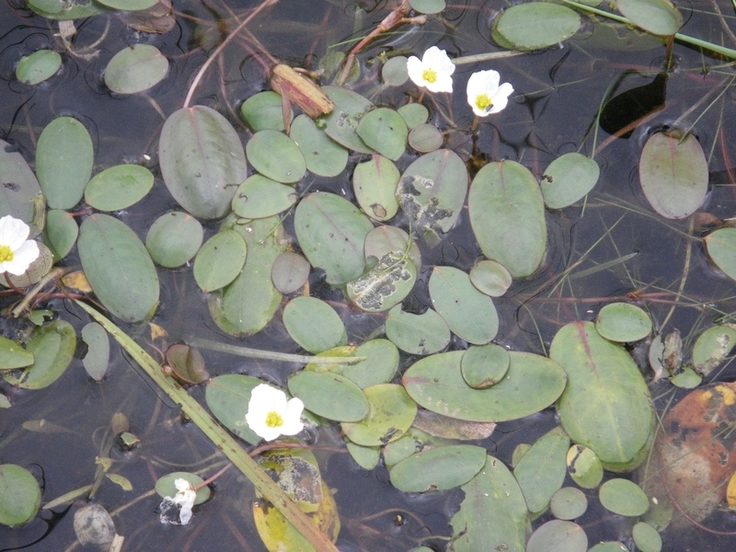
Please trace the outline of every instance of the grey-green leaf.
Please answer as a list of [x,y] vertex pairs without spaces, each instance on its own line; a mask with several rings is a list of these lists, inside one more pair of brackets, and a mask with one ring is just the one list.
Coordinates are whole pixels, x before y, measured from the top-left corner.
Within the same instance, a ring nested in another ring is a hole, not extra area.
[[40,506],[41,492],[38,482],[30,472],[21,466],[13,464],[0,464],[0,524],[12,527],[23,525],[34,519]]
[[618,0],[616,6],[621,13],[635,25],[653,34],[661,36],[671,36],[677,33],[683,24],[683,18],[679,11],[667,0]]
[[427,309],[423,314],[415,314],[403,311],[400,305],[397,305],[390,310],[386,323],[386,336],[400,349],[410,354],[427,355],[438,352],[447,346],[451,337],[449,328],[443,318],[435,310]]
[[530,538],[527,544],[526,552],[585,552],[588,548],[588,539],[584,529],[579,525],[573,522],[560,520],[552,520],[545,523],[536,530]]
[[30,366],[34,361],[34,354],[26,350],[19,344],[11,340],[4,337],[0,337],[0,370],[10,370]]
[[374,154],[371,159],[356,165],[353,174],[353,187],[358,203],[363,211],[371,218],[378,221],[385,221],[394,217],[398,211],[399,205],[395,195],[400,176],[399,171],[391,160],[378,154]]
[[248,178],[238,187],[232,201],[232,209],[234,213],[243,218],[266,218],[280,213],[288,209],[296,202],[298,195],[292,186],[282,184],[264,176],[257,174]]
[[570,441],[563,428],[557,427],[538,439],[522,458],[514,469],[514,474],[523,492],[529,511],[534,514],[540,514],[546,510],[552,497],[562,486],[567,470],[565,461]]
[[34,329],[26,346],[26,350],[35,356],[33,364],[24,369],[18,376],[8,373],[2,375],[10,383],[24,389],[41,389],[49,386],[62,376],[72,360],[76,345],[75,329],[68,322],[58,319],[48,324]]
[[647,496],[641,488],[633,482],[626,479],[616,478],[607,481],[599,488],[599,496],[601,503],[605,508],[614,513],[620,515],[634,517],[643,515],[649,509],[649,500]]
[[481,447],[470,445],[451,445],[426,449],[399,462],[392,467],[389,472],[392,485],[403,492],[416,492],[439,491],[447,490],[467,483],[484,467],[486,458],[486,450]]
[[288,383],[289,390],[292,395],[302,400],[306,409],[315,414],[324,418],[340,422],[357,422],[363,419],[368,415],[369,409],[368,399],[358,386],[349,379],[341,375],[327,372],[300,371],[290,377]]
[[576,33],[582,23],[580,17],[575,11],[562,5],[544,2],[530,2],[513,6],[505,10],[495,21],[493,27],[493,35],[502,45],[519,50],[535,50],[549,47],[564,41]]
[[15,151],[13,147],[7,142],[0,140],[0,182],[4,183],[0,197],[0,216],[11,215],[15,218],[22,220],[31,227],[30,238],[37,236],[42,230],[44,226],[44,219],[45,201],[38,180],[19,151]]
[[134,44],[116,53],[107,65],[104,76],[106,86],[114,92],[121,94],[133,94],[150,89],[164,79],[168,72],[169,62],[155,46],[147,44]]
[[705,239],[706,248],[709,256],[719,269],[723,271],[730,279],[736,280],[736,228],[727,227],[718,229],[706,236]]
[[596,329],[603,337],[612,341],[623,343],[637,341],[646,337],[650,334],[652,327],[651,319],[647,313],[637,306],[627,303],[612,303],[602,308],[595,322]]
[[[280,131],[284,130],[282,106],[282,97],[277,93],[273,91],[263,91],[252,96],[243,102],[240,108],[241,115],[250,128],[255,132],[266,129]],[[288,121],[292,121],[293,117],[293,111],[289,109]]]
[[361,139],[371,148],[393,161],[397,161],[404,152],[407,140],[408,130],[404,120],[396,111],[388,108],[380,107],[369,112],[361,119],[356,130]]
[[290,336],[302,347],[312,353],[316,354],[346,343],[347,339],[344,324],[334,309],[322,300],[312,297],[301,296],[294,299],[285,306],[283,314],[283,321]]
[[242,236],[237,232],[225,229],[217,233],[202,246],[196,256],[193,269],[194,277],[201,290],[207,293],[219,289],[231,283],[238,275],[242,269],[246,260],[246,254],[247,250],[246,243]]
[[66,257],[78,239],[79,229],[76,218],[66,211],[62,210],[51,210],[46,213],[45,241],[52,252],[54,256],[54,262]]
[[337,176],[343,172],[347,164],[348,158],[348,150],[327,136],[323,130],[317,127],[316,123],[309,117],[303,114],[295,119],[291,127],[290,136],[298,145],[305,159],[307,169],[311,172],[320,176],[329,177]]
[[204,234],[202,226],[197,219],[186,213],[178,211],[173,211],[161,215],[150,227],[146,237],[146,247],[155,263],[163,267],[170,268],[175,268],[183,265],[192,259],[199,249],[202,243]]
[[600,168],[594,160],[579,153],[568,153],[557,158],[547,167],[541,179],[541,189],[546,206],[551,209],[561,209],[570,205],[581,199],[591,191],[597,182],[600,174]]
[[110,353],[110,344],[109,337],[105,329],[101,325],[96,322],[90,322],[83,327],[81,333],[83,341],[87,344],[88,349],[86,354],[83,359],[83,364],[88,375],[96,381],[101,381],[105,374],[108,366]]
[[60,54],[54,51],[42,49],[44,50],[39,50],[28,56],[25,56],[21,59],[16,68],[16,78],[21,82],[31,85],[35,85],[52,77],[58,71],[61,66],[62,60]]
[[234,434],[252,445],[259,443],[262,439],[250,429],[245,420],[245,416],[247,412],[252,390],[264,381],[249,376],[237,374],[226,374],[211,379],[207,384],[205,395],[206,404],[218,421]]
[[150,170],[139,165],[125,164],[111,167],[99,173],[89,181],[85,189],[85,201],[97,210],[110,212],[125,209],[135,204],[148,194],[154,184],[154,177]]
[[281,183],[296,183],[306,174],[306,162],[303,154],[295,142],[288,136],[282,132],[266,129],[258,132],[251,137],[246,146],[247,158],[255,169],[264,176]]

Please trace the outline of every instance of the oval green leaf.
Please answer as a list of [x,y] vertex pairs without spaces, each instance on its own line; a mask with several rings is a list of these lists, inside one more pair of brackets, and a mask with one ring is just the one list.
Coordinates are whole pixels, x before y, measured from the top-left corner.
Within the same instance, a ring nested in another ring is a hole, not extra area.
[[387,383],[369,387],[363,390],[369,402],[370,409],[367,417],[358,423],[342,423],[342,431],[354,443],[364,446],[378,446],[396,440],[409,429],[416,416],[417,410],[417,405],[407,394],[402,386]]
[[302,400],[306,409],[315,414],[324,418],[340,422],[357,422],[368,416],[369,408],[368,400],[363,392],[356,384],[346,377],[337,374],[325,372],[300,371],[290,377],[288,383],[289,390],[292,395]]
[[727,227],[716,230],[705,237],[705,243],[708,254],[717,267],[733,280],[736,280],[736,228],[731,228]]
[[411,103],[403,106],[398,109],[398,113],[403,117],[408,128],[412,129],[419,125],[426,123],[429,116],[429,112],[427,108],[420,103]]
[[0,337],[0,370],[10,370],[30,366],[34,361],[34,354],[26,350],[19,344],[11,340],[4,337]]
[[10,144],[0,139],[0,180],[3,184],[3,192],[0,196],[0,216],[10,215],[25,222],[31,229],[29,237],[34,238],[44,229],[44,220],[45,200],[38,181],[20,152]]
[[482,260],[475,265],[470,271],[469,276],[472,283],[479,291],[491,297],[499,297],[504,295],[512,283],[512,277],[508,270],[501,264],[495,261],[487,260]]
[[409,492],[418,493],[430,491],[441,491],[451,489],[467,483],[484,467],[486,458],[486,450],[481,447],[470,445],[451,445],[426,449],[399,462],[392,467],[389,472],[392,485],[403,492]]
[[616,4],[617,9],[628,19],[635,25],[653,34],[661,36],[671,36],[677,33],[683,25],[683,18],[679,11],[667,0],[618,0]]
[[76,242],[79,234],[79,228],[75,217],[66,211],[60,210],[49,210],[46,215],[46,225],[44,230],[45,240],[54,257],[54,261],[62,260],[69,253]]
[[312,297],[301,296],[292,300],[284,307],[283,316],[283,322],[289,334],[301,347],[310,352],[316,354],[346,343],[347,339],[344,324],[334,309],[322,300]]
[[348,151],[325,134],[323,130],[317,127],[316,123],[306,115],[302,114],[295,119],[291,127],[290,136],[298,145],[305,159],[307,169],[314,174],[326,177],[333,177],[342,173],[347,165],[348,157]]
[[41,389],[47,387],[56,381],[65,371],[71,362],[76,346],[76,338],[74,329],[69,323],[62,320],[57,320],[33,330],[29,341],[26,346],[26,350],[34,355],[34,363],[23,370],[17,377],[8,373],[2,375],[10,383],[24,389]]
[[363,142],[356,132],[359,122],[366,113],[374,108],[373,104],[362,96],[344,87],[330,86],[325,86],[321,88],[333,102],[335,106],[333,110],[326,118],[325,133],[336,142],[349,150],[369,154],[374,153],[372,149]]
[[637,522],[632,529],[632,536],[637,547],[642,552],[659,552],[662,548],[662,539],[658,531],[651,525],[644,522]]
[[404,312],[399,304],[390,310],[386,322],[386,336],[400,349],[410,354],[423,355],[429,355],[444,349],[449,343],[451,336],[449,328],[443,318],[435,310],[427,309],[423,314],[416,314]]
[[125,164],[111,167],[101,172],[89,181],[84,192],[85,200],[89,205],[98,210],[110,212],[125,209],[136,203],[148,194],[154,184],[154,177],[150,170],[138,165]]
[[568,452],[566,459],[568,472],[575,483],[579,486],[586,489],[592,489],[597,488],[601,481],[603,476],[603,467],[600,460],[594,451],[590,448],[579,445],[573,445]]
[[444,141],[443,135],[434,125],[426,124],[420,124],[415,127],[409,132],[408,139],[409,145],[415,150],[421,153],[427,153],[435,150],[441,147]]
[[502,347],[491,343],[483,346],[471,346],[465,351],[461,363],[461,371],[464,381],[471,387],[477,389],[485,389],[501,381],[507,372],[510,362],[509,352]]
[[110,344],[109,337],[105,329],[101,325],[96,322],[90,322],[83,327],[81,333],[82,339],[87,345],[87,352],[83,359],[83,365],[88,375],[93,379],[98,382],[102,380],[107,370],[110,354]]
[[247,412],[252,390],[258,385],[264,383],[263,381],[249,376],[237,374],[226,374],[211,379],[207,384],[205,395],[205,399],[207,406],[220,423],[234,434],[252,445],[258,444],[262,439],[250,429],[245,420],[245,416]]
[[574,11],[562,5],[543,2],[531,2],[513,6],[505,10],[495,21],[493,28],[493,35],[502,45],[521,50],[536,50],[555,45],[566,40],[576,33],[581,24],[580,16]]
[[736,328],[730,325],[722,325],[709,328],[698,337],[693,347],[692,358],[693,366],[701,375],[706,376],[714,369],[723,362],[736,345]]
[[270,179],[283,183],[296,183],[306,174],[306,162],[304,156],[298,146],[292,139],[282,132],[267,129],[255,133],[248,142],[246,146],[246,155],[253,167],[260,173]]
[[554,493],[550,501],[550,509],[552,513],[556,518],[564,520],[571,520],[576,519],[583,515],[587,509],[588,503],[586,496],[581,490],[574,487],[563,487]]
[[196,493],[196,497],[194,503],[195,505],[203,503],[211,497],[211,490],[208,485],[202,485],[205,481],[196,474],[185,472],[173,472],[159,478],[155,484],[155,491],[162,497],[174,497],[178,491],[175,485],[176,479],[184,479],[190,483],[193,487],[199,487]]
[[20,82],[30,85],[35,85],[52,77],[58,71],[61,66],[62,61],[61,56],[57,52],[50,50],[39,50],[28,56],[25,56],[21,59],[16,68],[16,77]]
[[416,281],[417,269],[406,254],[399,252],[385,254],[371,270],[359,278],[347,284],[346,289],[348,296],[353,303],[361,309],[367,312],[380,312],[388,310],[402,301],[411,291]]
[[363,211],[371,218],[378,221],[385,221],[394,217],[398,211],[399,205],[395,195],[400,173],[392,161],[378,154],[374,154],[371,159],[357,165],[353,173],[353,187],[358,203]]
[[146,237],[146,247],[154,261],[159,265],[166,268],[175,268],[183,265],[191,260],[197,252],[202,244],[204,232],[202,226],[197,219],[186,213],[177,210],[161,215],[150,227]]
[[588,548],[588,539],[584,529],[579,525],[569,521],[555,520],[551,520],[540,526],[532,535],[527,544],[526,552],[586,552]]
[[587,195],[593,188],[597,182],[600,174],[600,168],[594,160],[579,153],[568,153],[557,158],[547,167],[541,179],[541,189],[546,207],[553,209],[561,209],[573,204]]
[[168,72],[169,62],[155,46],[147,44],[134,44],[116,53],[107,65],[104,76],[106,86],[114,92],[121,94],[133,94],[150,89],[164,79]]
[[195,280],[201,289],[206,293],[219,289],[231,283],[241,271],[246,260],[247,245],[242,236],[236,231],[224,229],[205,242],[198,252],[194,262],[193,273]]
[[599,498],[602,505],[608,510],[616,514],[624,516],[635,517],[643,515],[649,509],[649,499],[641,488],[631,481],[619,478],[615,478],[607,481],[599,488]]
[[627,303],[612,303],[602,308],[595,322],[596,329],[600,335],[609,340],[624,343],[637,341],[645,338],[651,333],[652,323],[648,314],[637,306]]
[[367,113],[360,121],[356,130],[358,134],[365,144],[387,158],[396,161],[403,155],[406,146],[408,130],[404,120],[399,113],[392,109],[380,107]]
[[[284,123],[282,107],[282,96],[273,91],[264,91],[256,94],[247,99],[240,107],[240,111],[243,118],[250,128],[255,132],[267,129],[279,131],[284,131]],[[289,121],[293,121],[293,111],[289,108]]]
[[277,258],[272,267],[271,276],[273,283],[280,293],[287,295],[296,291],[302,287],[307,281],[311,268],[309,262],[301,255],[288,251],[283,253]]
[[32,474],[23,467],[13,464],[0,464],[0,524],[12,527],[23,525],[34,519],[40,506],[41,492],[38,482]]
[[264,176],[256,174],[248,178],[238,187],[232,201],[232,209],[234,213],[243,218],[266,218],[280,213],[288,209],[296,202],[298,195],[292,186],[282,184]]

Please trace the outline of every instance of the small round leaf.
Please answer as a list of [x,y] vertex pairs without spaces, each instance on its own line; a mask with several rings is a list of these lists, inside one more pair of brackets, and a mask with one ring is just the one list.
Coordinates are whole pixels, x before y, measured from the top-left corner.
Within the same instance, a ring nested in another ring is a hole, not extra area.
[[97,210],[110,212],[125,209],[141,200],[152,188],[154,181],[154,177],[150,170],[139,165],[125,164],[111,167],[101,172],[89,181],[85,189],[85,201]]
[[148,44],[134,44],[118,52],[109,62],[106,68],[104,77],[106,86],[114,92],[121,94],[132,94],[148,90],[164,79],[168,71],[169,62],[156,47]]
[[625,343],[637,341],[646,337],[651,333],[652,325],[649,315],[639,307],[628,303],[612,303],[602,308],[595,322],[596,330],[604,337],[612,341]]
[[615,478],[604,483],[599,490],[599,498],[603,506],[610,511],[619,515],[634,517],[642,515],[649,509],[649,501],[643,490],[636,484],[628,480],[619,478]]
[[39,50],[28,56],[23,57],[16,68],[16,77],[19,81],[30,85],[34,85],[44,81],[53,76],[60,69],[62,61],[61,57],[57,52],[50,50]]
[[0,524],[12,527],[22,525],[29,522],[35,517],[40,505],[41,491],[38,483],[33,475],[23,467],[13,464],[0,464]]
[[249,140],[246,146],[246,154],[249,161],[258,172],[270,179],[286,184],[298,182],[306,172],[306,162],[303,154],[295,142],[282,132],[267,129],[258,132]]
[[342,321],[333,308],[320,299],[302,296],[292,300],[284,307],[283,316],[283,322],[289,334],[301,347],[314,354],[326,351],[346,342],[346,332]]
[[159,265],[166,268],[175,268],[183,265],[192,259],[199,249],[203,239],[203,229],[201,223],[189,214],[178,211],[173,211],[160,216],[151,226],[146,237],[146,247],[154,261]]
[[239,233],[233,230],[222,230],[209,239],[200,249],[194,261],[193,272],[194,278],[201,289],[206,293],[222,288],[232,282],[242,270],[246,259],[247,246],[245,241]]

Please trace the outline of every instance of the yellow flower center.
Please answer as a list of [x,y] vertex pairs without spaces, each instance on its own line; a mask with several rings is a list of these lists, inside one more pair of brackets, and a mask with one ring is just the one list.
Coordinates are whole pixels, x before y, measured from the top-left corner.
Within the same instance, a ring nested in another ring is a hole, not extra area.
[[14,254],[10,247],[4,245],[0,245],[0,263],[13,261],[14,257]]
[[430,69],[425,69],[422,75],[423,79],[427,82],[432,84],[436,82],[437,80],[437,74],[434,70]]
[[284,423],[281,415],[274,411],[272,411],[267,414],[265,422],[266,426],[270,428],[277,428],[282,427]]
[[487,111],[492,105],[492,101],[486,94],[481,94],[476,97],[475,104],[478,109],[482,111]]

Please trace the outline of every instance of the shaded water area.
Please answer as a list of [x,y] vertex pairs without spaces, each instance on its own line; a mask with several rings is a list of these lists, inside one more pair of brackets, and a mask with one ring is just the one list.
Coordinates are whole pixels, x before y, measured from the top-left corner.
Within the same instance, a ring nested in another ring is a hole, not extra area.
[[[674,66],[664,78],[666,55],[662,42],[622,26],[592,24],[585,15],[579,33],[558,47],[513,57],[456,66],[453,95],[420,93],[410,80],[401,86],[382,85],[380,54],[416,56],[436,44],[453,58],[502,50],[490,40],[490,23],[506,3],[494,1],[454,3],[422,24],[401,26],[367,46],[358,56],[361,75],[354,88],[378,106],[398,107],[415,100],[429,108],[429,122],[441,129],[445,147],[458,153],[472,176],[486,163],[510,158],[540,176],[553,159],[576,150],[595,159],[602,173],[587,199],[560,210],[547,210],[548,248],[542,268],[530,278],[515,280],[504,296],[494,299],[500,322],[494,342],[510,350],[547,355],[551,340],[565,323],[595,319],[602,306],[615,301],[633,302],[650,314],[655,334],[681,331],[686,359],[698,335],[714,324],[734,322],[734,282],[710,264],[701,237],[736,214],[733,67],[724,61],[677,42],[674,47]],[[224,457],[114,342],[109,367],[102,382],[94,382],[82,368],[83,347],[61,378],[45,390],[22,390],[0,382],[12,406],[0,411],[0,462],[25,466],[41,481],[43,503],[94,482],[98,456],[112,458],[112,472],[129,480],[132,491],[105,479],[93,498],[113,514],[117,533],[125,537],[124,550],[265,550],[253,523],[253,486],[233,468],[212,484],[214,499],[198,507],[189,526],[161,525],[157,511],[161,498],[152,490],[157,478],[174,471],[197,472],[208,478],[228,463]],[[19,150],[32,167],[40,131],[58,116],[71,116],[85,124],[94,144],[95,172],[120,163],[143,164],[156,175],[154,187],[140,203],[113,214],[143,238],[154,219],[179,207],[164,185],[158,163],[158,138],[166,117],[182,106],[193,78],[215,47],[257,3],[242,0],[174,2],[176,26],[164,35],[136,33],[114,14],[77,21],[72,54],[64,55],[61,73],[34,88],[17,82],[14,69],[20,58],[44,47],[64,52],[56,24],[33,14],[21,0],[1,0],[0,5],[0,137]],[[269,87],[267,70],[273,58],[315,71],[329,51],[344,51],[376,27],[394,6],[391,2],[281,1],[265,10],[217,57],[196,89],[191,103],[211,107],[228,118],[245,143],[252,134],[238,113],[242,101]],[[343,527],[336,544],[340,551],[399,551],[421,546],[443,552],[454,533],[449,521],[464,498],[460,489],[411,495],[394,489],[384,466],[363,471],[347,452],[337,423],[306,429],[299,440],[314,447],[324,481],[333,492]],[[280,311],[260,333],[242,338],[227,336],[212,320],[206,299],[189,267],[157,270],[161,283],[160,306],[151,320],[165,335],[153,335],[149,323],[119,325],[159,361],[162,350],[191,336],[274,351],[304,353],[285,330]],[[642,148],[651,134],[669,127],[692,132],[705,152],[710,180],[708,194],[698,212],[683,220],[667,220],[653,211],[640,188],[638,166]],[[468,272],[481,256],[466,209],[437,245],[418,239],[423,263],[415,287],[403,303],[406,311],[421,313],[432,303],[427,288],[433,266],[452,266]],[[105,86],[102,75],[110,58],[127,45],[152,43],[172,62],[167,77],[150,91],[129,96],[113,94]],[[71,517],[79,504],[42,512],[23,528],[0,527],[0,550],[51,551],[93,549],[77,545]],[[663,531],[663,551],[728,550],[736,543],[736,516],[721,506],[701,523],[721,535],[691,526]],[[473,442],[510,466],[515,446],[533,442],[558,424],[553,407],[519,420],[499,423],[491,437]],[[677,3],[686,20],[681,32],[733,48],[734,7],[724,0]],[[345,324],[350,344],[383,335],[385,313],[369,314],[349,306],[341,290],[326,283],[323,272],[311,270],[309,293],[331,303]],[[464,89],[471,72],[494,68],[515,90],[505,111],[479,120],[476,131]],[[209,375],[246,374],[285,388],[287,377],[302,367],[293,363],[253,360],[203,350]],[[576,522],[586,530],[590,543],[621,540],[632,551],[631,520],[604,510],[594,489],[587,489],[588,509]],[[309,174],[295,186],[300,197],[320,189],[356,200],[348,174],[365,156],[352,154],[346,171],[333,179]],[[80,330],[90,319],[72,302],[57,296],[39,304]],[[655,405],[660,412],[686,394],[664,378],[650,385]],[[114,413],[124,413],[141,444],[128,451],[109,429]],[[650,338],[628,347],[648,382],[654,378],[647,360]],[[30,324],[5,315],[0,323],[3,336],[16,339]],[[703,382],[736,380],[729,358]],[[420,357],[402,353],[395,381]],[[80,269],[76,247],[58,266]],[[295,245],[292,212],[282,220],[286,234]],[[0,308],[10,308],[19,298],[9,291],[0,297]],[[595,122],[605,98],[617,98],[599,124]],[[206,239],[217,232],[220,221],[203,222]],[[455,336],[446,350],[464,350],[469,344]],[[190,393],[204,404],[204,385],[191,386]],[[418,154],[408,149],[398,164],[405,168]],[[409,222],[401,215],[392,223],[409,231]],[[548,511],[532,523],[535,528],[553,517]]]

